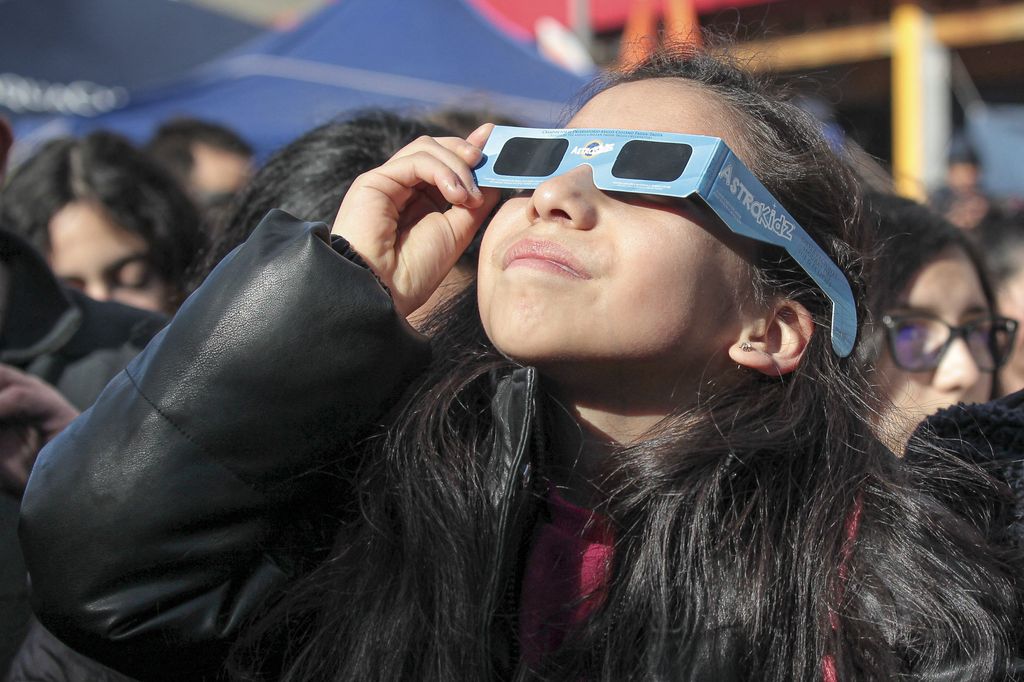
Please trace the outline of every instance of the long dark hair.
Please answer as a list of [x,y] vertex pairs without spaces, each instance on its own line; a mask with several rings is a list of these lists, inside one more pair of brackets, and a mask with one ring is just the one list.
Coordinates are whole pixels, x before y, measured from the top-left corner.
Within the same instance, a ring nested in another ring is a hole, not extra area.
[[381,165],[402,147],[422,135],[436,136],[449,134],[444,128],[382,109],[364,109],[314,128],[276,152],[232,200],[220,222],[212,227],[213,236],[208,250],[199,261],[192,275],[192,288],[198,287],[213,268],[233,249],[245,240],[262,218],[272,209],[278,208],[304,220],[331,223],[345,194],[357,176]]
[[[820,679],[826,666],[845,679],[936,678],[955,665],[957,679],[986,680],[999,676],[1010,654],[1017,599],[1012,574],[1000,559],[987,552],[976,520],[953,515],[873,436],[869,415],[877,404],[856,355],[838,359],[829,342],[830,304],[788,257],[765,248],[753,268],[759,297],[797,299],[812,313],[818,327],[797,372],[779,379],[741,370],[704,390],[641,442],[611,455],[602,486],[616,537],[607,597],[538,670],[512,660],[522,679],[690,679],[698,671],[733,669],[758,680]],[[515,613],[493,600],[490,561],[503,543],[496,496],[488,484],[499,424],[490,413],[495,380],[516,368],[486,340],[470,289],[430,319],[434,361],[393,415],[384,434],[364,443],[361,464],[339,509],[341,526],[329,558],[291,589],[252,630],[235,661],[274,658],[276,680],[479,680],[506,677],[486,632],[496,619],[515,619]],[[658,54],[628,73],[613,75],[598,87],[651,78],[677,78],[701,88],[739,125],[751,168],[848,275],[858,302],[865,299],[859,252],[871,235],[859,215],[859,188],[849,170],[832,154],[813,121],[764,83],[719,59],[700,53]],[[260,646],[283,637],[287,647],[272,657]]]

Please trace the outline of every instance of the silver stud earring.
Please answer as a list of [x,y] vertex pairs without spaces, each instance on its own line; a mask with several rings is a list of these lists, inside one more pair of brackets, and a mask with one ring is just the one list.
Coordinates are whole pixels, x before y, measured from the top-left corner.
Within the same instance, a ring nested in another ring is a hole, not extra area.
[[742,342],[739,347],[741,351],[746,352],[751,352],[756,349],[748,342]]

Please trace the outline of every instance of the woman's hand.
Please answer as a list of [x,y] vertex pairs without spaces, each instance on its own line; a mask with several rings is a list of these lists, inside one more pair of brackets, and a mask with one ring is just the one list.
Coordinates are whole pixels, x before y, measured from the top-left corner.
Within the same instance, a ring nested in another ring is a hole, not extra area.
[[423,305],[452,268],[498,200],[500,191],[492,189],[482,191],[476,186],[471,170],[479,161],[482,148],[493,126],[486,123],[466,139],[421,137],[399,151],[384,165],[360,176],[353,182],[340,207],[332,232],[345,238],[391,292],[397,311],[405,317]]
[[53,386],[38,378],[7,365],[0,364],[0,488],[20,497],[39,450],[65,428],[80,413]]

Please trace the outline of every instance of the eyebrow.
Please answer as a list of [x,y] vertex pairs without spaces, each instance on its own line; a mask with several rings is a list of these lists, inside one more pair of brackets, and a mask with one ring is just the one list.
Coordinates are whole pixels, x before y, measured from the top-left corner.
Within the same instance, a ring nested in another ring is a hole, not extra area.
[[[941,315],[933,309],[919,306],[899,305],[890,308],[886,308],[887,312],[905,315],[919,315],[933,318],[942,319]],[[983,314],[988,316],[996,313],[989,305],[974,305],[958,313],[960,317]]]

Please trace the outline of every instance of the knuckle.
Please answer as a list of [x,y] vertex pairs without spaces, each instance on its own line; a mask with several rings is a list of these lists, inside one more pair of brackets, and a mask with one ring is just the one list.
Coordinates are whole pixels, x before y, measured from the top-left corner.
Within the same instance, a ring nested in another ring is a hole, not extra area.
[[32,392],[24,386],[15,386],[10,388],[8,395],[12,404],[16,406],[23,406],[32,396]]
[[415,139],[414,144],[421,145],[436,144],[436,140],[428,134],[424,134],[419,136]]
[[358,189],[366,186],[369,182],[372,175],[377,170],[375,169],[360,174],[354,178],[350,186],[350,188]]

